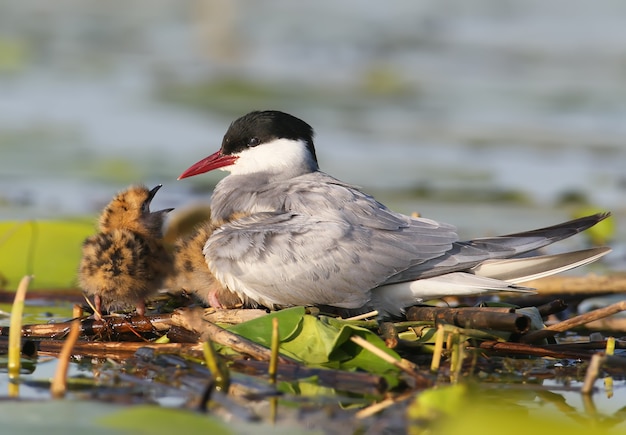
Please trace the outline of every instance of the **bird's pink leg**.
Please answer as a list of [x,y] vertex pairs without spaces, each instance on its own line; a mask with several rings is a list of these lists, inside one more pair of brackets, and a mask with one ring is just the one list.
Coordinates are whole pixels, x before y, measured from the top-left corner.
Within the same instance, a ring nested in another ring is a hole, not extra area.
[[216,308],[224,308],[219,300],[217,296],[217,291],[209,291],[208,294],[208,301],[211,307]]
[[141,299],[136,302],[136,310],[138,315],[143,316],[145,315],[146,306],[145,305],[145,301],[142,299]]
[[94,297],[94,309],[95,307],[94,317],[97,321],[102,319],[101,309],[102,303],[100,296],[96,294]]

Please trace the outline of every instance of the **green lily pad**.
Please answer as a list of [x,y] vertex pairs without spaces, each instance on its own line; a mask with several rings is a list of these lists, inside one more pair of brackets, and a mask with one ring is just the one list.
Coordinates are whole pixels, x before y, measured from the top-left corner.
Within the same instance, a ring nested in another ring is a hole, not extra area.
[[93,221],[85,219],[81,220],[20,221],[8,221],[0,222],[0,288],[16,288],[21,278],[26,275],[35,275],[31,288],[71,288],[76,286],[76,277],[81,254],[81,246],[84,239],[95,232],[95,226]]
[[459,433],[488,435],[505,433],[513,435],[525,435],[531,433],[559,434],[564,433],[571,435],[617,433],[623,432],[613,430],[615,425],[621,422],[610,419],[600,419],[587,415],[575,413],[575,419],[571,419],[572,415],[562,404],[556,409],[551,408],[549,395],[560,396],[549,392],[539,394],[535,391],[502,388],[498,389],[486,390],[475,384],[459,384],[426,390],[417,396],[406,410],[409,423],[408,434],[430,433],[434,435]]
[[133,407],[98,418],[96,422],[100,425],[137,434],[168,434],[180,431],[182,429],[185,434],[232,434],[236,433],[223,423],[212,417],[203,416],[189,411],[180,410],[155,406],[142,405]]

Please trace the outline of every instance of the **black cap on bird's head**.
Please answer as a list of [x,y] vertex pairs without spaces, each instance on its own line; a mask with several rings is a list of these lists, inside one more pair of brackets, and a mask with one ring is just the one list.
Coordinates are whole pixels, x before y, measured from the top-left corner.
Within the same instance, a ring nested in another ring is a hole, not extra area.
[[254,111],[236,120],[231,124],[224,137],[221,148],[222,154],[227,155],[237,154],[242,151],[276,139],[304,140],[313,159],[317,162],[313,141],[314,131],[310,125],[298,118],[280,111]]
[[[302,159],[309,161],[303,162],[313,170],[317,169],[317,158],[313,142],[314,132],[311,126],[297,117],[280,111],[271,110],[269,111],[257,111],[251,112],[236,120],[232,123],[224,136],[220,150],[194,164],[180,175],[179,179],[185,178],[220,168],[226,168],[234,164],[249,150],[258,146],[273,143],[280,140],[284,140],[303,145],[308,155]],[[255,157],[255,164],[267,158]],[[245,172],[250,172],[251,168],[246,168]],[[259,167],[260,172],[265,169],[263,167]],[[269,154],[275,151],[270,149]],[[282,156],[276,156],[277,160]]]

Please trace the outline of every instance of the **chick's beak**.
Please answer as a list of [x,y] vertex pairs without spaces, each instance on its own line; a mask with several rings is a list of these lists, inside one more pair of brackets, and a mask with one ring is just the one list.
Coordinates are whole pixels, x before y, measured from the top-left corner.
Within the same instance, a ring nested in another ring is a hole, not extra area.
[[[154,197],[163,185],[159,184],[149,191],[148,197],[146,201],[147,206],[149,206]],[[166,214],[174,210],[174,208],[169,208],[165,209],[153,212],[151,213]]]
[[150,204],[156,194],[160,189],[163,185],[161,184],[159,184],[152,189],[149,192],[147,200],[147,203]]
[[221,150],[201,160],[194,164],[182,173],[178,178],[178,180],[211,171],[212,170],[231,165],[237,160],[237,156],[221,154]]

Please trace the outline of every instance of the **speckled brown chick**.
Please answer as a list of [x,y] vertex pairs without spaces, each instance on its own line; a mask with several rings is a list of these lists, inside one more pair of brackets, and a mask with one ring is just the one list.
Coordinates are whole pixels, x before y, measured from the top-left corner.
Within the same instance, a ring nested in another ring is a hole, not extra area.
[[84,240],[79,273],[79,284],[88,296],[93,296],[98,318],[102,307],[110,308],[122,308],[134,305],[141,316],[145,314],[145,299],[159,289],[163,284],[165,278],[172,273],[173,262],[163,243],[162,236],[164,220],[170,209],[151,212],[149,206],[161,184],[150,190],[144,186],[133,186],[117,194],[104,210],[99,220],[99,233]]
[[206,304],[216,308],[234,308],[245,304],[237,294],[223,287],[213,276],[207,266],[203,251],[204,245],[209,237],[219,225],[208,221],[199,225],[187,236],[177,238],[174,247],[174,273],[166,281],[166,287],[177,290],[181,289],[188,293],[193,294]]

